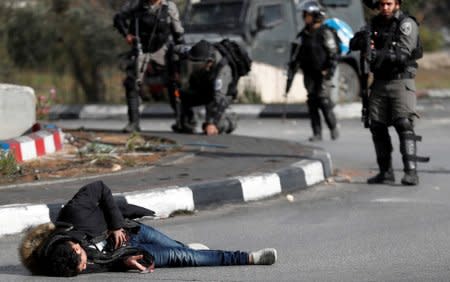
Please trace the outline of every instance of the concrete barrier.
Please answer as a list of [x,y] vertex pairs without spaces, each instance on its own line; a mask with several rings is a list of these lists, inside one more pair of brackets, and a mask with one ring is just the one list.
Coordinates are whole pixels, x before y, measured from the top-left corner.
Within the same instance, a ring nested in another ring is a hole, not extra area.
[[20,136],[28,130],[36,121],[36,99],[34,91],[32,88],[28,87],[6,84],[0,84],[0,140],[4,140]]

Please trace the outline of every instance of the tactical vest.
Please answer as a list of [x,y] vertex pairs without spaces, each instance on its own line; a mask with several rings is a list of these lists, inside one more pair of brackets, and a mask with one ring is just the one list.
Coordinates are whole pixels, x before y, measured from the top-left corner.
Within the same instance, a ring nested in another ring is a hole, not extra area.
[[[402,21],[409,17],[415,21],[419,25],[416,19],[402,12],[398,18],[394,17],[389,24],[383,24],[383,18],[380,16],[375,17],[372,21],[372,34],[377,34],[373,38],[376,50],[382,50],[384,49],[396,51],[397,45],[400,40],[401,34],[400,28]],[[418,65],[416,61],[423,56],[423,49],[420,38],[418,36],[416,48],[412,52],[408,60],[403,65],[385,60],[378,66],[372,66],[372,70],[376,78],[383,79],[412,78],[414,75],[407,70],[410,69],[417,69]],[[385,44],[391,44],[388,46]]]
[[165,45],[168,41],[171,33],[170,30],[169,9],[168,5],[164,5],[160,8],[156,14],[150,13],[148,5],[142,4],[140,8],[135,15],[138,20],[138,27],[136,30],[136,24],[133,20],[130,25],[130,33],[135,34],[138,29],[144,52],[152,53],[157,51]]
[[311,72],[316,73],[320,72],[324,69],[327,64],[328,55],[323,44],[323,33],[326,26],[322,26],[308,34],[304,29],[300,34],[302,40],[299,52],[298,59],[302,69],[305,72]]
[[[226,57],[222,57],[222,58],[210,71],[202,70],[197,71],[191,74],[189,78],[189,88],[197,93],[201,93],[208,96],[213,97],[215,90],[215,82],[222,68],[228,65],[231,67],[229,61]],[[232,73],[232,80],[228,86],[227,84],[227,91],[226,95],[231,97],[236,98],[238,93],[237,88],[237,84],[240,76],[235,77]]]
[[215,68],[213,71],[199,70],[196,71],[191,74],[189,78],[189,88],[196,93],[201,93],[202,95],[212,97],[214,94],[214,82],[216,77],[215,70]]

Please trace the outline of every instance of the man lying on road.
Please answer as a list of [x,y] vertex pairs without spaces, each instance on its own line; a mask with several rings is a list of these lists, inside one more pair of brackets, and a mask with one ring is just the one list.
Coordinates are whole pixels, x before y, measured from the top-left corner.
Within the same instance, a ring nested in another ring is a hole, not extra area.
[[153,228],[130,219],[153,215],[152,211],[122,202],[116,204],[109,188],[103,182],[99,181],[83,186],[76,194],[61,210],[55,224],[51,223],[43,224],[31,229],[27,233],[19,249],[22,262],[33,274],[56,276],[75,276],[79,274],[100,272],[138,270],[142,272],[153,272],[155,267],[219,266],[231,265],[270,265],[275,263],[277,258],[276,250],[270,248],[248,253],[240,251],[209,250],[206,246],[197,243],[195,247],[174,240]]

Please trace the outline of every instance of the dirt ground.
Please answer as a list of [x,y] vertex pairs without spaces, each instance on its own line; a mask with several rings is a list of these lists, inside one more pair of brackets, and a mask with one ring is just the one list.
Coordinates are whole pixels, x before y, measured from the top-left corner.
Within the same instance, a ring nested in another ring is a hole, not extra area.
[[0,176],[0,185],[14,184],[44,180],[53,180],[63,178],[109,173],[116,172],[127,169],[148,166],[158,161],[163,157],[178,151],[181,149],[174,141],[157,137],[114,133],[79,131],[64,130],[65,138],[65,143],[63,149],[59,152],[41,157],[39,159],[18,164],[17,170],[14,174]]

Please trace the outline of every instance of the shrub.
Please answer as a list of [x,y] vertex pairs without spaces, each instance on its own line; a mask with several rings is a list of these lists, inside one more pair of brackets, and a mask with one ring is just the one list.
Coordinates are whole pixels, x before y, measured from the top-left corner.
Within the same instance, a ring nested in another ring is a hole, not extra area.
[[12,153],[9,151],[1,150],[0,148],[0,175],[5,176],[10,176],[14,174],[19,171],[19,167]]
[[436,51],[442,49],[444,46],[444,39],[442,33],[438,32],[439,31],[434,31],[425,26],[421,26],[420,29],[420,35],[424,49],[424,51],[429,52]]

